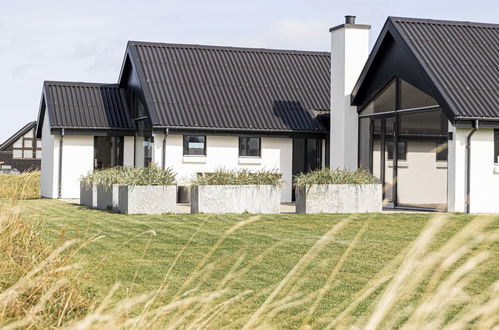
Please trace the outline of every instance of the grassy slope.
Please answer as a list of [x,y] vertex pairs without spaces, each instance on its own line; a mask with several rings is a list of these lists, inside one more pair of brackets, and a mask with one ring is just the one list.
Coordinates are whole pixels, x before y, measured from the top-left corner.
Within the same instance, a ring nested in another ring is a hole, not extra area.
[[[182,248],[186,248],[169,278],[169,295],[173,295],[192,273],[196,273],[195,268],[224,232],[242,219],[248,219],[249,215],[232,216],[194,215],[127,216],[86,209],[54,200],[20,201],[23,216],[35,220],[43,219],[47,226],[46,231],[47,239],[55,245],[72,238],[85,239],[101,233],[106,236],[88,245],[76,259],[85,264],[78,275],[88,293],[102,298],[115,282],[123,283],[117,297],[128,297],[145,291],[157,289],[172,262]],[[225,239],[209,259],[211,267],[203,269],[189,287],[200,285],[200,292],[215,289],[239,258],[243,258],[237,270],[248,269],[240,275],[227,286],[238,291],[253,290],[247,299],[238,302],[218,319],[218,325],[239,326],[249,317],[318,239],[346,216],[342,215],[276,215],[262,216],[259,220],[236,231]],[[343,253],[361,227],[367,223],[367,230],[362,236],[336,278],[332,289],[328,291],[313,317],[313,324],[318,325],[323,320],[337,315],[360,289],[380,271],[416,237],[429,219],[430,214],[377,214],[373,215],[355,215],[347,225],[311,262],[306,269],[293,278],[275,300],[297,292],[305,295],[320,289]],[[498,279],[499,259],[499,247],[496,243],[493,248],[494,257],[487,264],[487,272],[472,283],[471,292],[482,290]],[[287,309],[274,319],[283,327],[297,327],[312,303],[308,302]],[[462,228],[472,217],[464,215],[452,215],[451,220],[439,237],[438,245]],[[364,303],[354,314],[361,314],[370,303]],[[499,225],[497,219],[492,225],[497,229]]]

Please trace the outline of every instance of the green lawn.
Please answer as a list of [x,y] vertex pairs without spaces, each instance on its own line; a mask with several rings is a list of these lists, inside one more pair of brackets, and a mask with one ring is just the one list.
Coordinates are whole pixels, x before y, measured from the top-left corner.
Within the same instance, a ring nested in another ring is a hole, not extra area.
[[[159,288],[174,260],[179,256],[166,281],[169,285],[162,294],[162,300],[166,302],[178,292],[183,293],[191,288],[196,294],[226,288],[234,295],[249,290],[244,297],[236,301],[219,316],[209,327],[240,327],[258,310],[281,282],[282,288],[264,311],[273,324],[283,328],[298,327],[313,304],[315,299],[348,248],[348,254],[319,302],[310,322],[313,327],[324,326],[348,306],[380,273],[388,271],[386,267],[416,239],[433,214],[309,215],[265,215],[227,234],[227,230],[252,216],[248,215],[187,215],[129,216],[88,209],[54,200],[20,200],[22,218],[44,221],[44,237],[54,246],[70,239],[83,240],[102,235],[104,236],[88,244],[75,259],[83,265],[77,274],[78,282],[86,294],[102,299],[117,281],[122,285],[115,296],[116,300]],[[499,245],[495,241],[486,247],[493,255],[483,266],[483,270],[466,288],[472,294],[479,294],[499,278]],[[473,216],[452,214],[432,244],[432,249],[438,248],[472,220]],[[382,286],[353,310],[353,317],[361,315],[373,307]],[[323,237],[333,227],[347,218],[345,225],[334,235]],[[487,231],[499,230],[499,217],[487,224]],[[325,243],[310,250],[322,238]],[[294,269],[286,282],[281,281]],[[308,257],[299,262],[308,251]]]

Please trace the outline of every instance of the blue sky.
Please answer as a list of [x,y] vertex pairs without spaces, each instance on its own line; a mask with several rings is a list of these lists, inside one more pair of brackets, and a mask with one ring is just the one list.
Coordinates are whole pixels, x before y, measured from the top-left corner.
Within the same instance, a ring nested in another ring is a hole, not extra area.
[[499,23],[499,4],[497,0],[454,1],[446,0],[379,0],[375,1],[359,0],[318,0],[296,1],[249,0],[245,1],[232,0],[192,1],[114,0],[46,1],[3,1],[0,12],[0,109],[2,115],[0,123],[0,141],[4,140],[28,121],[36,120],[43,80],[54,80],[108,82],[116,82],[119,72],[127,40],[135,40],[274,48],[313,50],[330,50],[328,27],[342,23],[346,14],[357,15],[357,23],[372,24],[371,45],[373,44],[387,16],[399,16],[459,20]]

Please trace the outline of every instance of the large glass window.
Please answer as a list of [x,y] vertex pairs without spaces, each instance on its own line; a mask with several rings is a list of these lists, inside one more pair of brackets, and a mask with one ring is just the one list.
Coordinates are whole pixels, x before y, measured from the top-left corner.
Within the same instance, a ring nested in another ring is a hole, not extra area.
[[[360,113],[359,126],[359,167],[368,169],[383,182],[384,205],[446,210],[447,205],[447,159],[448,121],[446,116],[434,98],[406,82],[396,78],[379,93]],[[499,134],[496,133],[496,145],[494,157],[494,162],[499,162]]]
[[401,95],[401,103],[400,108],[402,109],[421,108],[419,107],[435,106],[439,104],[432,97],[406,82],[402,80],[400,81]]
[[361,114],[371,114],[389,111],[393,111],[396,107],[396,84],[394,79],[375,97],[373,101],[368,104],[361,112]]
[[403,166],[399,162],[397,170],[397,205],[402,206],[445,210],[447,206],[447,166],[441,166],[447,157],[447,147],[448,123],[446,117],[442,115],[442,110],[435,110],[400,114],[398,118],[399,127],[398,138],[407,144],[407,158]]
[[[407,159],[407,142],[403,141],[398,141],[400,142],[397,142],[398,147],[397,149],[398,161],[406,161]],[[387,159],[389,160],[393,160],[394,146],[392,141],[388,141],[386,145],[387,145]]]
[[94,139],[94,169],[103,169],[123,165],[123,153],[124,137],[95,136]]
[[436,154],[436,161],[442,162],[446,162],[448,159],[448,143],[446,142],[436,142],[435,150]]
[[186,156],[205,156],[206,154],[206,136],[185,135],[183,138],[183,155]]
[[363,118],[359,120],[359,149],[358,153],[359,157],[359,168],[361,168],[368,171],[372,171],[372,159],[371,152],[373,141],[373,137],[372,126],[373,120],[369,118]]
[[261,138],[257,137],[240,137],[239,140],[239,157],[260,157],[261,155]]

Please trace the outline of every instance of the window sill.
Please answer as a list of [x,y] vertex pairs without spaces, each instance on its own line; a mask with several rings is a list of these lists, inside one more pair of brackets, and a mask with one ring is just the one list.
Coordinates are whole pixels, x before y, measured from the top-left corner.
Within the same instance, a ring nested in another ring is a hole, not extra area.
[[[407,168],[409,167],[409,163],[406,161],[399,161],[398,164],[398,168]],[[389,161],[388,160],[387,165],[389,168],[393,168],[393,161]]]
[[493,173],[495,174],[499,174],[499,164],[495,164],[494,166],[494,170]]
[[437,161],[436,166],[437,169],[447,169],[448,167],[448,163],[443,161]]
[[238,160],[238,164],[247,164],[260,165],[261,163],[261,158],[253,157],[240,157]]
[[183,163],[206,163],[207,161],[206,156],[183,156],[183,160],[182,158]]

